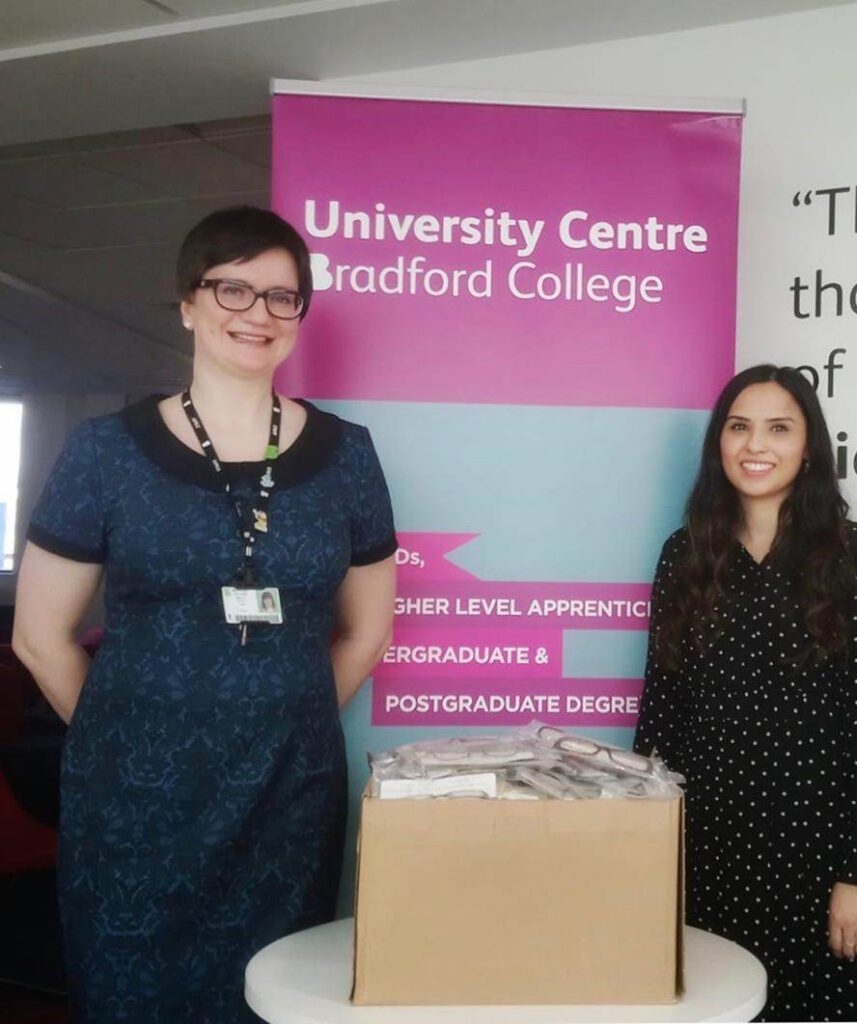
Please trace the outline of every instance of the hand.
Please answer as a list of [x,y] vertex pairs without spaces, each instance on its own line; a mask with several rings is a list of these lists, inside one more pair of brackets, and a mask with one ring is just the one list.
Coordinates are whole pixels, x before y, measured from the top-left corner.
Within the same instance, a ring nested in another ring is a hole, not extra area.
[[330,648],[339,707],[344,707],[357,691],[388,647],[392,634],[396,580],[395,559],[392,555],[382,561],[363,566],[352,566],[347,572],[336,596],[336,636]]
[[832,889],[829,906],[828,928],[829,944],[831,951],[835,957],[854,961],[857,956],[857,885],[837,882]]

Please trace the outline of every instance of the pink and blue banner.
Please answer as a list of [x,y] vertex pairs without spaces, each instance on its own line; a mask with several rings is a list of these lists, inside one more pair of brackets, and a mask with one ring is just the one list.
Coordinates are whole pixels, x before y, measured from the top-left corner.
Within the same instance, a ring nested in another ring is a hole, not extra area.
[[397,619],[393,645],[348,714],[347,727],[358,748],[381,749],[435,730],[496,729],[539,718],[627,743],[639,708],[652,572],[661,542],[679,523],[709,407],[734,366],[737,222],[741,121],[739,113],[584,109],[560,105],[342,96],[294,91],[282,83],[274,100],[274,208],[301,229],[312,250],[315,294],[298,351],[280,372],[279,386],[370,427],[390,481],[400,538]]

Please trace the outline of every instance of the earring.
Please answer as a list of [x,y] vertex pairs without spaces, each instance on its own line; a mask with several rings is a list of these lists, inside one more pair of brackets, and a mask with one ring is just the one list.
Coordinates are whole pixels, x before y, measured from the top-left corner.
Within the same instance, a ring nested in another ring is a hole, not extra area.
[[192,324],[189,320],[184,320],[183,323],[183,327],[187,330],[191,330],[192,328]]
[[808,472],[810,466],[810,462],[808,458],[803,458],[802,469],[804,473]]

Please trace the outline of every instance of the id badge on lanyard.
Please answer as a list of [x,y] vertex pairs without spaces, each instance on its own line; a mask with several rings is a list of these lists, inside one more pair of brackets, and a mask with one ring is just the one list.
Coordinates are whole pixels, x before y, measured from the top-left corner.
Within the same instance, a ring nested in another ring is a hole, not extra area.
[[225,621],[240,626],[241,646],[246,643],[248,623],[283,624],[282,607],[278,587],[259,585],[252,567],[252,558],[258,533],[268,533],[269,527],[267,508],[270,494],[276,484],[273,474],[274,463],[279,453],[279,435],[281,423],[281,408],[279,397],[273,391],[270,433],[265,452],[265,470],[259,482],[260,489],[257,500],[251,505],[252,523],[248,518],[241,503],[233,496],[230,483],[223,475],[223,466],[194,406],[188,389],[181,396],[182,405],[204,453],[217,476],[223,480],[223,488],[235,512],[243,545],[243,560],[232,585],[222,587],[221,592]]
[[281,603],[278,588],[268,587],[256,589],[225,586],[221,588],[224,612],[227,623],[234,624],[253,622],[262,622],[279,625],[283,622]]

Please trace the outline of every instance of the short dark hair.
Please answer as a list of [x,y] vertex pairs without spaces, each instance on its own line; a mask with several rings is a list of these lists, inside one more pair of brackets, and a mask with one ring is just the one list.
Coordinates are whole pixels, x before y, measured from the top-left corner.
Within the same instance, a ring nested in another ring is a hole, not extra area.
[[301,320],[307,315],[312,295],[312,280],[309,251],[303,238],[293,226],[271,211],[247,205],[218,210],[206,216],[191,229],[181,246],[177,260],[176,283],[179,296],[184,300],[195,290],[210,268],[229,262],[244,262],[272,249],[283,249],[294,258],[298,273],[298,289],[303,299],[303,307],[300,314]]

